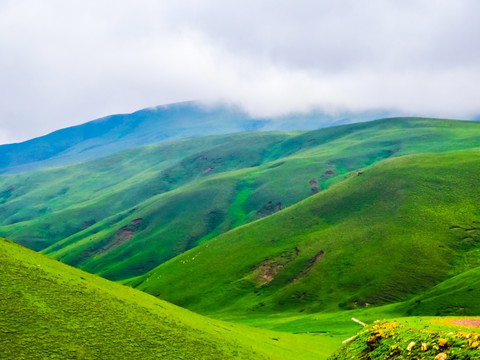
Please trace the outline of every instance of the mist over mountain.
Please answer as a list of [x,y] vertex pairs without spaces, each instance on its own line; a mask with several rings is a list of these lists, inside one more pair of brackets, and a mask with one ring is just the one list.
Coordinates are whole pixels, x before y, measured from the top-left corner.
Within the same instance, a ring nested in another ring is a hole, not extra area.
[[285,131],[290,130],[309,130],[336,125],[369,120],[390,116],[394,113],[386,110],[352,113],[347,111],[334,114],[330,114],[320,111],[314,111],[281,116],[273,118],[259,118],[250,115],[237,106],[222,104],[208,106],[197,102],[183,102],[139,110],[130,114],[117,114],[91,121],[81,125],[65,128],[41,137],[19,143],[0,145],[0,173],[10,173],[30,171],[47,167],[96,159],[128,148],[182,138],[216,135],[253,130]]

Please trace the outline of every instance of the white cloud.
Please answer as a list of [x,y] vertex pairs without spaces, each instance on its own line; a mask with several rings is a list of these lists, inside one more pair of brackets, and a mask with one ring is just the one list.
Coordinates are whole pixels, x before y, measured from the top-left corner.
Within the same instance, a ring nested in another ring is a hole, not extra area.
[[3,129],[0,128],[0,144],[3,144],[9,142],[11,138],[12,138],[8,132]]
[[480,80],[480,24],[475,17],[480,13],[480,3],[473,0],[403,1],[278,1],[268,0],[256,1],[184,0],[175,2],[147,0],[74,0],[70,1],[0,0],[0,127],[7,132],[1,142],[25,139],[102,116],[171,102],[195,99],[210,101],[222,100],[241,104],[249,111],[257,114],[272,115],[316,107],[362,110],[372,108],[395,108],[413,114],[465,118],[480,113],[480,105],[476,98],[476,89]]

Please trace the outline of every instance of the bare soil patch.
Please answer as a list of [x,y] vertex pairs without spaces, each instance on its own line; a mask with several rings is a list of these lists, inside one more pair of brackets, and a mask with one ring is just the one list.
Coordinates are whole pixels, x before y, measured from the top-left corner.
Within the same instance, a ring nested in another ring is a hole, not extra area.
[[458,325],[469,327],[475,327],[480,328],[480,318],[470,318],[468,319],[455,319],[451,320],[452,323]]

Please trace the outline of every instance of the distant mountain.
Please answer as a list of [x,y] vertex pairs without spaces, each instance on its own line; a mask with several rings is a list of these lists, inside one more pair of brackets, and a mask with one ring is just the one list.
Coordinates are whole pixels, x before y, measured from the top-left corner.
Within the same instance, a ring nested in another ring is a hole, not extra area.
[[388,116],[389,112],[383,111],[366,112],[354,114],[346,112],[334,115],[330,115],[317,111],[274,118],[257,118],[249,115],[238,107],[225,105],[205,106],[195,102],[185,102],[145,109],[129,114],[114,115],[88,122],[84,124],[59,130],[44,136],[20,143],[0,145],[0,173],[13,173],[24,172],[47,167],[96,159],[125,149],[174,139],[231,133],[252,130],[289,130],[302,129],[309,130],[339,124],[370,120]]
[[27,247],[38,250],[69,264],[111,279],[123,279],[143,274],[158,265],[190,249],[232,229],[270,215],[328,188],[353,172],[389,158],[419,153],[431,153],[480,147],[480,122],[409,118],[396,118],[346,125],[306,132],[266,132],[256,131],[179,140],[130,149],[89,162],[22,174],[0,176],[0,234]]
[[[169,347],[174,354],[189,358],[199,342],[204,345],[200,357],[237,358],[245,351],[257,358],[271,350],[274,358],[321,358],[305,351],[329,353],[353,330],[352,316],[371,324],[377,319],[410,315],[475,315],[479,314],[480,230],[478,181],[480,138],[480,122],[416,118],[391,118],[308,131],[255,131],[172,140],[128,149],[91,161],[24,173],[0,175],[0,235],[66,263],[137,288],[155,296],[204,314],[290,332],[312,332],[312,347],[303,342],[307,335],[295,334],[295,350],[285,332],[280,335],[230,327],[224,332],[221,324],[183,312],[170,305],[71,268],[0,239],[0,296],[0,313],[4,314],[3,341],[0,336],[0,358],[45,358],[55,347],[58,357],[109,358],[112,352],[134,351],[141,359],[151,344],[157,353]],[[135,324],[123,338],[124,324],[132,320]],[[405,330],[405,346],[411,341],[411,330]],[[238,354],[230,340],[238,341]],[[354,354],[353,345],[344,351]]]

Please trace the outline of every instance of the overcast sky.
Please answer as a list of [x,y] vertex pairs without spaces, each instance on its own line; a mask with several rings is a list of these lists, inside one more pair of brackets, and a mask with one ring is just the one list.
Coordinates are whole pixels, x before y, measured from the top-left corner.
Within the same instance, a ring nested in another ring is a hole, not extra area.
[[480,0],[340,0],[336,1],[278,0],[177,0],[173,1],[133,0],[0,0],[0,143],[19,141],[110,114],[130,112],[147,107],[186,100],[225,101],[242,105],[248,111],[257,115],[275,115],[317,107],[332,111],[343,108],[355,111],[380,108],[397,109],[408,113],[465,119],[480,114]]

